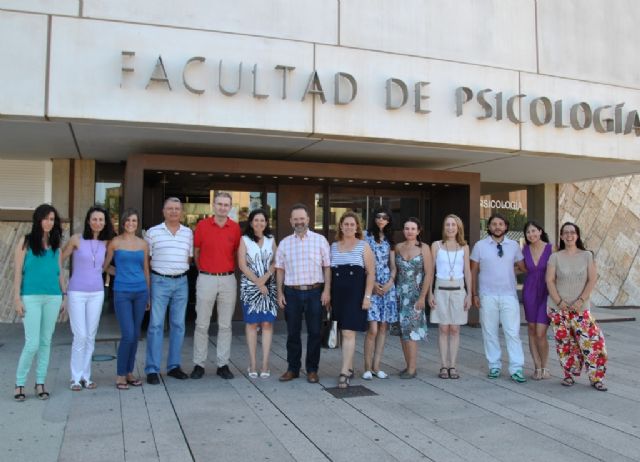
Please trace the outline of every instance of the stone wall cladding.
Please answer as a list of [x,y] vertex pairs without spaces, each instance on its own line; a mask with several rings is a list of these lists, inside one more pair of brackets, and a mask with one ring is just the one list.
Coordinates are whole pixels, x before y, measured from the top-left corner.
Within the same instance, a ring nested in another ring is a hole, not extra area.
[[[13,302],[14,298],[13,288],[14,272],[14,253],[16,245],[19,239],[30,231],[31,227],[31,223],[19,222],[4,222],[0,221],[0,322],[19,322],[22,320],[16,316]],[[63,224],[64,230],[64,243],[69,237],[67,229],[69,225]],[[66,312],[60,316],[59,321],[66,321],[68,318]]]
[[598,281],[592,296],[594,303],[601,306],[622,305],[640,305],[640,200],[640,175],[628,176],[564,184],[560,185],[558,210],[559,224],[569,221],[575,222],[581,229],[583,242],[588,249],[594,252],[598,270]]

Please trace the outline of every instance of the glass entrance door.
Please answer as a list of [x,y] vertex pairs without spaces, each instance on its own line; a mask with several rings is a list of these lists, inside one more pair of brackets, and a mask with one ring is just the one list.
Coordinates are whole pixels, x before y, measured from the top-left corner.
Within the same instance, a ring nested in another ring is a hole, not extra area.
[[388,209],[391,214],[394,231],[394,237],[398,243],[402,238],[402,227],[404,220],[413,216],[421,219],[421,193],[413,191],[382,190],[353,188],[330,189],[329,198],[329,212],[327,218],[328,239],[331,243],[335,238],[340,217],[347,211],[353,211],[359,216],[363,228],[366,229],[376,207],[382,206]]

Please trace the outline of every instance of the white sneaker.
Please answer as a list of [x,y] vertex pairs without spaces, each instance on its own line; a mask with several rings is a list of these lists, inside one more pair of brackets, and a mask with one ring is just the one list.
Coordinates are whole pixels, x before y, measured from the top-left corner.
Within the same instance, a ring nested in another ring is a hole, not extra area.
[[382,379],[386,379],[388,378],[388,374],[381,370],[380,370],[375,373],[375,374],[377,378]]
[[372,380],[373,376],[373,373],[370,371],[365,371],[362,375],[362,379],[367,380]]

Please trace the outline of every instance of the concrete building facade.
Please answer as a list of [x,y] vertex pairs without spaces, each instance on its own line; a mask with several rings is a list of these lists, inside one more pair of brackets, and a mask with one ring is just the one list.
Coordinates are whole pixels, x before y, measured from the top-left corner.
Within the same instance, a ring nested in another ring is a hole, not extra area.
[[[234,216],[241,220],[253,206],[268,207],[279,237],[287,234],[287,206],[301,200],[313,205],[313,226],[331,238],[338,214],[352,208],[366,219],[374,204],[388,205],[399,223],[407,215],[418,215],[425,224],[425,239],[437,239],[443,215],[454,211],[464,219],[471,242],[478,240],[488,211],[506,211],[516,224],[534,217],[555,237],[558,222],[570,217],[584,224],[601,268],[616,268],[597,287],[603,303],[640,304],[640,293],[635,289],[639,227],[619,233],[615,223],[638,222],[636,177],[609,178],[640,173],[640,69],[632,40],[640,15],[640,7],[634,1],[466,0],[451,2],[432,0],[292,0],[216,2],[206,1],[0,0],[0,183],[0,255],[6,257],[35,205],[52,201],[75,231],[81,226],[86,208],[97,201],[107,205],[115,218],[125,205],[141,209],[146,227],[157,222],[163,198],[174,194],[185,200],[187,225],[210,213],[212,191],[223,188],[234,192]],[[10,319],[11,260],[3,257],[0,286],[0,317]],[[588,226],[606,218],[603,227]]]

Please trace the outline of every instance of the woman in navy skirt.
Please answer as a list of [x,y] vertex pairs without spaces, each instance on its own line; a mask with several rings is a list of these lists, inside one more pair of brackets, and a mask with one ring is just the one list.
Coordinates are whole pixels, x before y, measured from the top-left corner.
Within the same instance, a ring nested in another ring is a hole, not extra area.
[[363,234],[358,216],[352,212],[345,212],[340,219],[336,240],[331,247],[331,267],[332,271],[331,298],[333,317],[337,322],[342,334],[342,348],[343,358],[341,372],[338,379],[338,388],[347,388],[353,375],[353,359],[355,348],[356,331],[367,331],[367,312],[371,304],[371,296],[375,281],[375,262],[373,254],[368,244],[363,239]]

